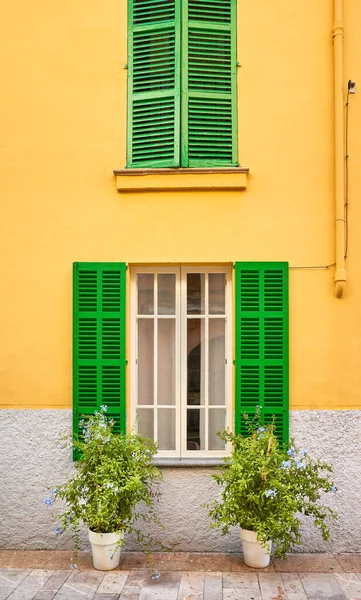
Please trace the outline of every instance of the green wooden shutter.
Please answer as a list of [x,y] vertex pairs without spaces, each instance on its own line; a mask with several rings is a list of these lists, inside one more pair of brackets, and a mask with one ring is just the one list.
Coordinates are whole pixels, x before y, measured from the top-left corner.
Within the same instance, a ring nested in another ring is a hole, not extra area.
[[127,167],[177,167],[180,163],[180,0],[128,0],[128,148]]
[[244,434],[248,433],[244,422],[243,413],[254,415],[257,405],[262,406],[261,414],[263,423],[270,423],[274,414],[276,421],[276,433],[281,440],[287,441],[289,428],[288,383],[289,368],[288,359],[288,263],[250,263],[236,262],[235,267],[235,346],[236,350],[235,359],[236,377],[235,394],[235,432]]
[[125,263],[74,263],[73,316],[73,433],[79,434],[79,420],[84,415],[93,414],[103,404],[108,407],[107,415],[115,420],[114,432],[125,431],[126,425],[125,402],[125,370],[126,366],[125,351],[125,285],[126,267]]
[[181,119],[182,141],[182,167],[228,166],[237,166],[236,69],[236,0],[190,0],[182,2],[182,115]]

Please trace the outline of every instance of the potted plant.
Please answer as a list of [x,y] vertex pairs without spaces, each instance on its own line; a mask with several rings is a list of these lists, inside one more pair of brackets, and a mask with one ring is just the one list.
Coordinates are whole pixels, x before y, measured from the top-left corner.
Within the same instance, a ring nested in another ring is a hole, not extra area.
[[[151,536],[142,534],[136,523],[141,519],[146,521],[155,520],[159,523],[154,510],[154,500],[160,494],[153,485],[161,480],[161,473],[151,462],[157,448],[153,442],[134,433],[116,434],[111,431],[114,421],[105,417],[106,407],[102,405],[101,410],[80,423],[83,432],[82,439],[76,439],[71,442],[75,451],[79,453],[79,460],[75,464],[75,471],[65,483],[54,488],[44,503],[51,505],[58,500],[63,501],[63,509],[59,515],[61,526],[56,528],[55,533],[60,534],[70,528],[77,549],[79,545],[79,535],[80,525],[84,524],[88,527],[95,568],[105,570],[117,568],[120,558],[120,548],[124,543],[124,533],[135,532],[144,549],[152,542]],[[141,502],[143,509],[138,508]]]
[[277,557],[283,557],[293,545],[301,544],[301,514],[310,516],[321,533],[324,540],[329,539],[330,534],[327,520],[337,517],[335,513],[320,501],[321,492],[336,492],[337,488],[329,478],[332,471],[331,466],[321,461],[310,458],[306,450],[298,450],[292,438],[288,444],[281,445],[277,440],[274,423],[262,427],[260,419],[259,407],[253,420],[245,416],[249,429],[249,436],[235,435],[228,431],[219,434],[222,439],[233,444],[231,457],[226,457],[219,473],[212,476],[222,488],[221,499],[207,505],[212,522],[211,528],[221,527],[223,535],[227,534],[231,526],[240,525],[245,564],[259,568],[269,565],[272,541],[275,545]]

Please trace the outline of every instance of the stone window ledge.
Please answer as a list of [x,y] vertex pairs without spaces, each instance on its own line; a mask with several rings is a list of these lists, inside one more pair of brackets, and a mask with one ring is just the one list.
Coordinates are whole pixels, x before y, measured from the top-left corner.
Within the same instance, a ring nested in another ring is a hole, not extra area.
[[165,458],[157,457],[152,460],[153,464],[160,468],[180,468],[196,468],[194,467],[203,468],[211,468],[218,467],[224,464],[223,459],[209,458],[211,459],[203,458]]
[[122,193],[133,192],[162,191],[209,190],[246,190],[247,176],[249,169],[244,167],[229,167],[227,168],[175,168],[153,169],[130,169],[114,170],[116,182],[117,191]]

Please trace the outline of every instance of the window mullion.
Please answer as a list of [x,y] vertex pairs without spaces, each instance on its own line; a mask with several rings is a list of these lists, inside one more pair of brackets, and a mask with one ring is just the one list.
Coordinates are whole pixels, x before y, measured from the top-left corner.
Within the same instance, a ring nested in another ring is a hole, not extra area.
[[208,315],[209,311],[208,290],[209,289],[208,282],[208,273],[205,273],[205,291],[204,289],[205,298],[204,307],[205,305],[204,326],[204,367],[205,365],[204,374],[204,404],[205,438],[205,446],[204,450],[208,452],[209,446],[208,434],[209,432],[208,422],[209,416],[208,406],[209,400],[209,388],[208,384],[209,380],[209,326]]
[[186,274],[182,267],[180,270],[180,350],[180,428],[180,448],[181,456],[183,456],[186,450],[187,415],[187,357],[186,348],[187,326],[186,281]]
[[153,401],[154,409],[154,440],[158,443],[158,275],[156,272],[154,275],[154,368],[154,397]]

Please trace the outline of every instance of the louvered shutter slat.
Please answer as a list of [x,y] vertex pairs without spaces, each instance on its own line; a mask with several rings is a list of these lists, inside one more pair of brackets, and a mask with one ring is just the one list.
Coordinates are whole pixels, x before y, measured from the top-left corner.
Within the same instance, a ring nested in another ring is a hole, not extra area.
[[243,414],[254,415],[258,404],[262,406],[261,415],[264,423],[270,423],[275,414],[276,432],[279,438],[285,442],[288,438],[289,415],[288,410],[288,265],[284,263],[235,263],[236,289],[235,293],[236,333],[236,431],[247,434]]
[[182,49],[183,55],[182,70],[182,165],[191,167],[237,165],[236,88],[236,0],[189,0],[182,4],[183,15],[182,22]]
[[74,270],[73,378],[73,433],[79,435],[79,420],[84,416],[93,414],[104,403],[108,408],[107,414],[116,421],[115,431],[125,431],[125,299],[125,263],[74,263]]
[[179,148],[180,118],[180,19],[179,1],[175,0],[129,0],[129,41],[128,80],[128,150],[127,167],[174,167],[180,164]]

